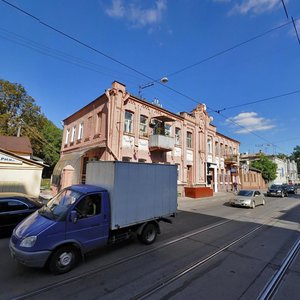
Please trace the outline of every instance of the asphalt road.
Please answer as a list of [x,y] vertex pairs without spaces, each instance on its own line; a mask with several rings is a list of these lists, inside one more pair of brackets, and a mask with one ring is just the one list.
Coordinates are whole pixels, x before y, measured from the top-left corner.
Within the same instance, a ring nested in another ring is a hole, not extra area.
[[[19,265],[10,258],[8,248],[9,238],[0,239],[0,299],[185,299],[256,299],[273,276],[280,268],[289,251],[299,237],[300,203],[300,195],[292,195],[287,198],[266,198],[266,205],[250,209],[232,207],[228,205],[229,197],[222,197],[205,200],[182,199],[179,203],[179,212],[173,224],[161,224],[162,233],[153,245],[145,246],[134,240],[112,247],[103,248],[90,254],[77,268],[66,274],[55,276],[42,269],[31,269]],[[273,299],[300,299],[300,257],[298,253],[289,267]]]

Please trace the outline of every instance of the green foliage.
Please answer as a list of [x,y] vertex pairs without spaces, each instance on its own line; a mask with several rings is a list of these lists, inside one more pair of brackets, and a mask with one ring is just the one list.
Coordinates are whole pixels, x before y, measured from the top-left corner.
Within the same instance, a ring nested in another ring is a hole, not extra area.
[[298,172],[300,172],[300,146],[296,146],[293,150],[294,150],[291,156],[291,159],[295,161],[297,165]]
[[267,182],[272,181],[276,179],[277,168],[277,164],[275,163],[266,156],[262,154],[261,153],[259,160],[253,161],[250,166],[261,171],[262,172],[262,176]]
[[289,156],[285,154],[281,153],[278,153],[276,156],[280,159],[285,160],[289,158]]
[[54,166],[59,159],[60,147],[62,135],[62,130],[58,128],[42,114],[40,108],[32,97],[28,95],[24,87],[19,84],[16,84],[0,79],[0,135],[16,136],[19,128],[21,128],[21,136],[28,136],[31,142],[33,150],[33,155],[40,157],[50,166]]

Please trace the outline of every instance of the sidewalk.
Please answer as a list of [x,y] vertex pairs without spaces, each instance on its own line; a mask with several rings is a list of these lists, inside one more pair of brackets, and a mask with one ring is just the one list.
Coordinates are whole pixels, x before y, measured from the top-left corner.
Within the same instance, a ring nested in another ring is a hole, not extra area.
[[51,194],[51,190],[45,189],[41,189],[40,192],[39,199],[43,202],[41,203],[45,204],[54,196]]

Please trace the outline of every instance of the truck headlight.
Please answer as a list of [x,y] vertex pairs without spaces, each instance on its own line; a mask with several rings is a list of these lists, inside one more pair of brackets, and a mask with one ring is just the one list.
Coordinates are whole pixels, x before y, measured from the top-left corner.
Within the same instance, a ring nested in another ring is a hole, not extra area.
[[21,244],[20,242],[20,247],[24,247],[29,248],[34,246],[37,238],[37,236],[29,236],[22,240]]

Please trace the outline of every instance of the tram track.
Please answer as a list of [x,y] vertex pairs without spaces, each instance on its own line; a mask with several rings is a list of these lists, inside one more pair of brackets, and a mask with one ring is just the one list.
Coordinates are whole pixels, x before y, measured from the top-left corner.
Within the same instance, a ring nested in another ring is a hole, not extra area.
[[297,254],[299,253],[300,249],[300,238],[298,238],[298,239],[291,248],[290,250],[284,259],[279,269],[278,270],[269,281],[264,288],[258,297],[257,300],[266,300],[273,299],[280,287],[280,285],[282,282],[289,268],[293,262]]
[[34,296],[37,296],[58,287],[75,282],[82,279],[93,275],[114,267],[119,265],[130,261],[140,257],[173,245],[182,241],[189,238],[216,228],[221,226],[227,223],[233,222],[235,220],[226,220],[203,228],[178,237],[172,240],[153,247],[152,248],[132,255],[107,264],[91,270],[87,272],[58,281],[60,282],[55,282],[45,286],[12,298],[13,300],[29,299]]
[[139,300],[146,299],[167,286],[192,272],[199,267],[213,259],[217,256],[229,249],[230,247],[235,245],[244,239],[248,237],[253,234],[260,229],[266,226],[266,224],[261,224],[263,225],[258,226],[239,237],[235,239],[229,243],[225,245],[216,251],[203,258],[200,259],[189,266],[173,274],[168,277],[157,283],[153,286],[131,298],[133,300]]
[[[103,265],[86,272],[46,285],[42,287],[22,294],[11,299],[30,299],[36,297],[41,297],[48,292],[53,293],[54,288],[62,288],[64,285],[73,284],[82,279],[86,279],[90,276],[97,275],[104,271],[107,271],[115,267],[145,256],[154,252],[168,247],[190,238],[195,237],[200,234],[207,232],[228,223],[237,221],[237,219],[233,220],[227,220],[207,226],[199,230],[193,231],[187,234],[181,235],[173,239],[154,246],[149,249],[117,260]],[[182,265],[182,267],[177,271],[172,272],[172,274],[165,275],[162,279],[155,282],[149,288],[145,287],[144,290],[137,293],[134,297],[130,296],[130,299],[146,299],[159,293],[163,288],[167,287],[178,280],[186,276],[223,253],[224,253],[231,247],[246,239],[259,230],[263,228],[268,228],[279,221],[274,221],[274,216],[268,216],[261,225],[257,225],[249,230],[238,236],[229,242],[217,247],[217,249],[209,253],[204,255],[192,263],[187,263],[186,266]],[[257,298],[260,299],[271,299],[269,298]],[[299,244],[298,246],[297,250],[299,252]]]

